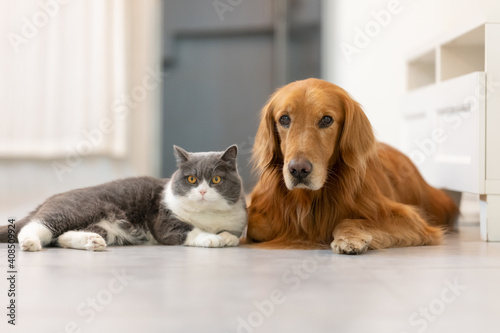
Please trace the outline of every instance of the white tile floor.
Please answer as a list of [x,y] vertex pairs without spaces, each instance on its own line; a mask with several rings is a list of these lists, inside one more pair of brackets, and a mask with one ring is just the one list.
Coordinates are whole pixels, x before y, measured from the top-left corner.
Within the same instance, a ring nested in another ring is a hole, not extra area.
[[[113,247],[102,253],[53,248],[37,253],[17,253],[18,274],[17,327],[6,324],[7,278],[0,278],[1,314],[0,332],[275,332],[500,332],[500,243],[486,243],[479,240],[478,226],[461,227],[461,232],[447,237],[444,246],[376,250],[360,256],[335,255],[329,251],[273,250],[259,250],[242,248],[207,249],[179,247]],[[0,266],[6,276],[6,244],[0,246]]]

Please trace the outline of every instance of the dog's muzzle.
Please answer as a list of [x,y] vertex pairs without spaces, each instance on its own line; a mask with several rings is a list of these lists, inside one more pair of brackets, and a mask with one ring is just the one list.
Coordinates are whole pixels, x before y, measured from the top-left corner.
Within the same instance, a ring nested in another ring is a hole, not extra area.
[[288,170],[290,174],[293,178],[296,186],[298,184],[303,184],[307,185],[306,183],[306,179],[311,172],[312,172],[312,167],[313,169],[312,163],[305,159],[295,159],[291,161],[290,161],[288,165]]

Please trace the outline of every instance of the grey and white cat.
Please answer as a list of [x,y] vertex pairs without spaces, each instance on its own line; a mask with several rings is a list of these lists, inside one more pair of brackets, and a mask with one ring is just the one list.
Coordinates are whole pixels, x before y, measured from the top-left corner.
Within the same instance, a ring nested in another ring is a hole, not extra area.
[[[246,208],[241,179],[237,170],[237,147],[233,145],[223,152],[189,153],[179,147],[174,146],[174,153],[177,161],[178,169],[170,179],[158,179],[150,177],[127,178],[91,187],[74,190],[52,196],[25,218],[15,223],[17,236],[21,249],[27,251],[39,251],[42,247],[52,245],[68,248],[102,251],[108,245],[127,245],[150,244],[177,245],[212,247],[237,246],[247,220]],[[8,238],[7,226],[1,226],[0,231],[0,242],[7,242]]]

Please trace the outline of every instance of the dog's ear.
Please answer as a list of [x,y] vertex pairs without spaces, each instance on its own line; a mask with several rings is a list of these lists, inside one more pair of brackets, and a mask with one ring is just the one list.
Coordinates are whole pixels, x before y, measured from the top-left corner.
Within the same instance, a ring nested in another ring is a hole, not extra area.
[[339,147],[340,156],[344,163],[351,168],[365,171],[366,167],[366,162],[369,156],[375,153],[375,139],[372,127],[366,115],[358,103],[355,101],[346,93],[342,98],[344,106],[344,124],[340,140]]
[[271,98],[261,111],[261,115],[260,122],[255,139],[252,155],[252,158],[254,167],[254,171],[260,172],[278,162],[281,157],[281,151],[279,145],[279,138],[276,127],[276,124],[274,120],[274,114],[272,98]]

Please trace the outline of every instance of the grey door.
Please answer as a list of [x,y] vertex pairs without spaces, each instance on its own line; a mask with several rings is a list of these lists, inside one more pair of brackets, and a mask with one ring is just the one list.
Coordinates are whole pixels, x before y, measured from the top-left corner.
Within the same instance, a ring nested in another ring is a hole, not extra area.
[[164,5],[164,68],[169,74],[164,83],[162,133],[163,138],[162,177],[169,177],[176,168],[171,145],[176,144],[190,151],[222,150],[232,144],[238,144],[240,151],[238,163],[248,193],[254,182],[251,175],[250,157],[253,140],[258,124],[260,110],[276,87],[297,79],[320,76],[320,10],[319,1],[254,0],[240,1],[165,0]]

